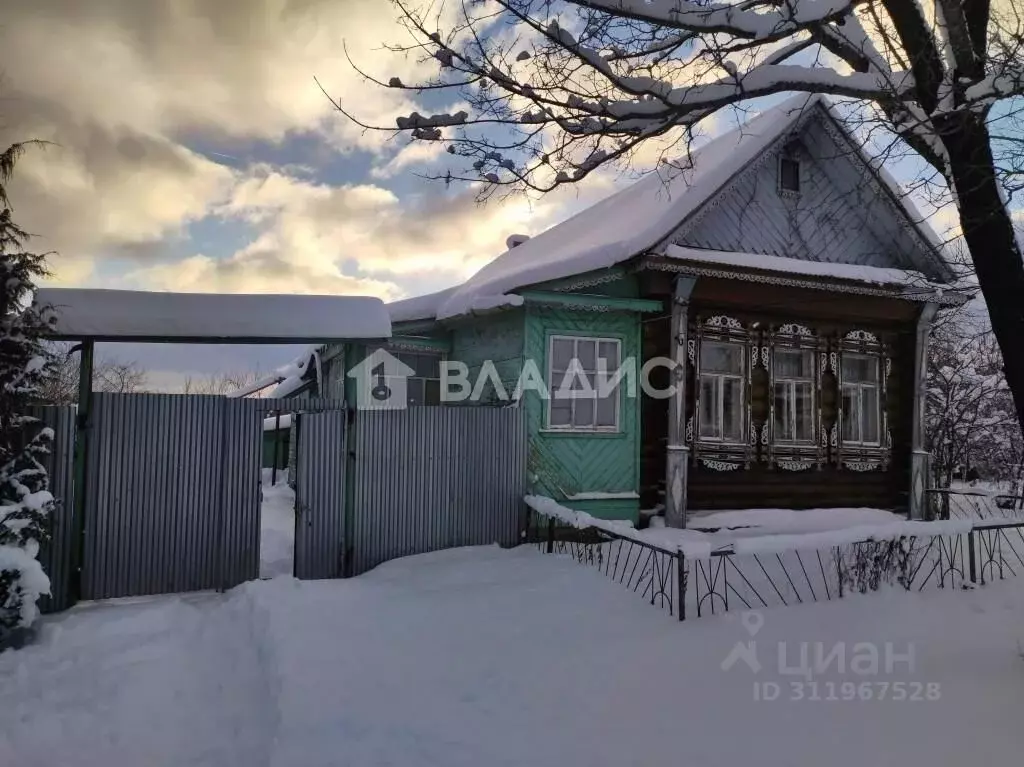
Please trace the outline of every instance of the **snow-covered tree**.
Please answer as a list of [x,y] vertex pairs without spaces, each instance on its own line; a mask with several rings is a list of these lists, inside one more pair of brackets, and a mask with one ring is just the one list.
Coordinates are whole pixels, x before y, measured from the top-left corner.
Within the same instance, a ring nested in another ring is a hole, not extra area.
[[948,488],[958,471],[968,475],[972,469],[985,478],[1005,482],[1016,480],[1021,461],[1022,441],[1020,428],[1003,370],[1002,357],[989,329],[961,314],[951,316],[934,328],[930,344],[926,407],[926,433],[936,485]]
[[1024,16],[1018,0],[535,0],[423,0],[391,0],[412,42],[392,48],[398,53],[436,59],[438,75],[421,82],[376,78],[378,86],[408,91],[437,102],[448,92],[456,96],[458,106],[438,115],[402,114],[393,126],[368,125],[337,99],[336,106],[360,125],[442,143],[450,154],[451,170],[440,178],[477,182],[485,194],[499,188],[544,191],[581,180],[601,167],[638,158],[641,148],[657,148],[685,165],[690,141],[704,119],[754,98],[785,92],[822,93],[845,99],[864,139],[916,156],[922,181],[955,207],[1005,364],[1006,377],[1019,413],[1024,416],[1024,311],[1024,266],[1006,197],[1024,188]]
[[0,644],[14,632],[31,624],[37,616],[38,597],[49,592],[49,581],[37,559],[40,543],[46,539],[48,519],[54,506],[54,499],[48,491],[48,476],[40,460],[49,450],[53,434],[25,412],[34,399],[49,362],[48,354],[39,338],[49,323],[46,311],[33,308],[31,302],[35,281],[45,275],[44,256],[24,251],[28,235],[13,222],[5,186],[25,145],[14,145],[0,155],[0,324]]

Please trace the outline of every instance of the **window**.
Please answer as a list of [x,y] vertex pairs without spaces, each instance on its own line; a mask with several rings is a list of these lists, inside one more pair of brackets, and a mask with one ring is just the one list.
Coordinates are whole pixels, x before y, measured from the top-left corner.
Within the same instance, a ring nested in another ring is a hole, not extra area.
[[876,445],[880,443],[880,436],[879,360],[873,356],[847,353],[842,355],[842,441],[847,444]]
[[701,440],[740,443],[744,442],[743,423],[745,368],[745,347],[739,344],[705,341],[700,344],[700,399],[699,436]]
[[779,349],[774,351],[774,440],[779,443],[814,443],[815,381],[814,355],[811,350]]
[[793,194],[799,194],[800,190],[800,164],[798,160],[792,157],[784,157],[780,157],[779,168],[779,187],[782,192]]
[[548,428],[575,431],[618,431],[619,405],[619,392],[598,384],[609,381],[620,368],[620,342],[616,339],[552,336],[550,340],[548,389],[551,395],[548,401]]
[[410,366],[415,372],[406,379],[406,386],[408,406],[429,405],[440,405],[440,366],[441,356],[436,354],[399,352],[394,355],[403,363]]
[[[407,406],[441,405],[440,388],[440,368],[441,354],[425,352],[409,352],[389,350],[390,355],[413,370],[409,376],[404,378],[407,402]],[[383,374],[383,366],[378,366],[371,373],[374,386],[383,385],[393,392],[403,379]]]

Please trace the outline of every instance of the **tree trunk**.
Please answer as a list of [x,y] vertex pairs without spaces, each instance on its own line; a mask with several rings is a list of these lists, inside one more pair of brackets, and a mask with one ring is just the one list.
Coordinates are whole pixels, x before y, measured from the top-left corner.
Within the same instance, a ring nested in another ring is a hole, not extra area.
[[1019,342],[1024,336],[1024,262],[1011,217],[999,190],[989,133],[983,116],[969,113],[942,135],[949,153],[951,170],[955,180],[962,231],[974,264],[977,279],[987,306],[994,335],[1002,353],[1006,380],[1016,408],[1018,422],[1024,430],[1024,346]]

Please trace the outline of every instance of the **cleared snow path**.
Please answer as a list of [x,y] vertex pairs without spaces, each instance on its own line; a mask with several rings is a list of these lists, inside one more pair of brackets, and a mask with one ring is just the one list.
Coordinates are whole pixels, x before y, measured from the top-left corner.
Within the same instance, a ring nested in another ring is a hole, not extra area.
[[73,764],[83,767],[124,765],[171,766],[267,765],[277,719],[275,680],[269,676],[265,624],[255,601],[242,590],[227,596],[200,595],[184,598],[162,598],[138,602],[85,605],[45,623],[40,645],[0,656],[0,765],[7,767],[49,767]]
[[277,484],[271,484],[272,474],[271,469],[262,469],[262,486],[260,548],[260,578],[269,578],[293,574],[295,522],[295,494],[287,482],[287,471],[279,471]]
[[[750,640],[751,619],[735,615],[679,623],[620,586],[565,558],[482,546],[396,560],[350,581],[299,582],[287,577],[248,584],[225,596],[79,609],[47,624],[40,647],[0,656],[0,765],[204,765],[290,767],[397,765],[421,767],[619,767],[626,765],[897,767],[1020,763],[1020,711],[1024,710],[1024,582],[1011,581],[973,592],[888,593],[766,611],[755,639],[763,669],[756,675],[741,662],[727,671],[721,666],[737,643]],[[893,644],[899,653],[913,643],[913,670],[902,662],[892,675],[817,675],[821,700],[792,700],[788,684],[803,679],[778,673],[777,644],[784,641],[795,664],[801,642]],[[826,700],[826,682],[939,684],[939,700]],[[777,702],[753,701],[754,681],[777,681],[784,692]]]

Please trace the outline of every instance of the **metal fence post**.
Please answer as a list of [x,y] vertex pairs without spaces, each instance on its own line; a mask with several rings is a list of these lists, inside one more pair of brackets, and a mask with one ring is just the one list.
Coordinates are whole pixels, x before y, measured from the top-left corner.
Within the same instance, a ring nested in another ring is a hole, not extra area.
[[838,584],[838,597],[843,599],[844,593],[844,579],[842,563],[842,552],[840,547],[835,547],[834,554],[836,565]]
[[679,622],[686,620],[685,609],[686,595],[688,584],[688,579],[687,562],[681,551],[676,553],[677,589],[679,596],[679,601],[677,614]]
[[87,507],[88,463],[89,440],[91,425],[92,388],[94,343],[87,339],[79,345],[79,380],[74,455],[73,495],[73,540],[69,587],[70,591],[69,606],[83,598],[86,543],[88,527],[85,517]]
[[[218,507],[216,511],[216,545],[218,570],[217,575],[218,591],[223,592],[227,590],[227,567],[225,545],[226,508],[228,491],[227,474],[229,427],[228,423],[230,410],[233,401],[223,397],[218,403],[217,409],[220,425],[220,455],[218,481]],[[256,412],[257,417],[260,417],[262,426],[262,414]],[[242,403],[247,402],[243,398]]]
[[[280,428],[281,411],[277,410],[275,414],[275,423],[273,435],[272,466],[272,486],[277,485],[277,477],[279,458]],[[263,432],[261,432],[261,448],[263,443]]]
[[976,583],[976,566],[975,543],[975,538],[974,531],[973,529],[967,533],[968,544],[969,568],[969,577],[972,584]]

